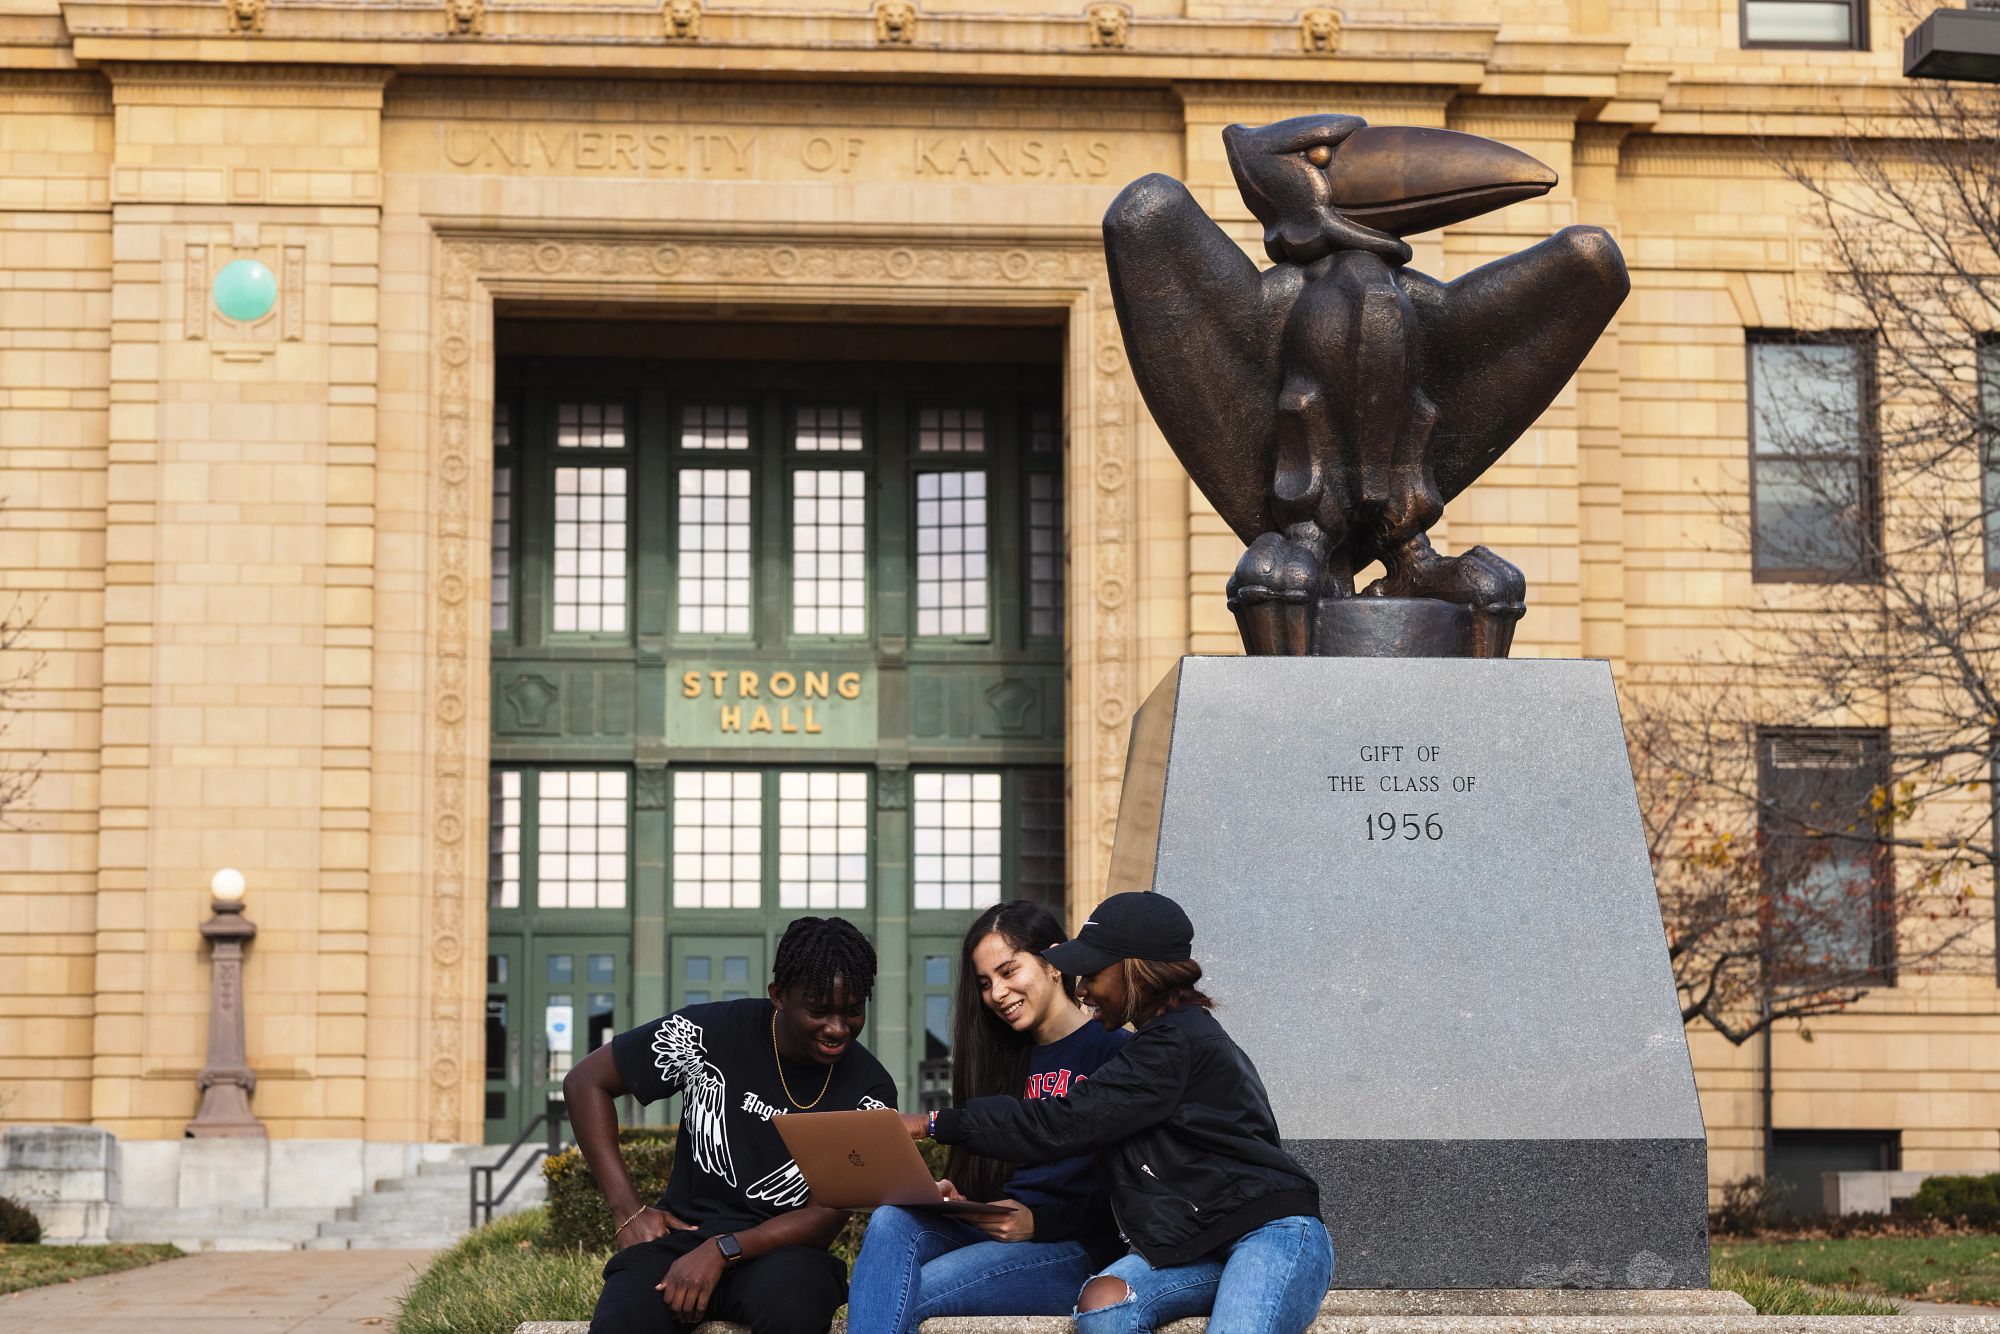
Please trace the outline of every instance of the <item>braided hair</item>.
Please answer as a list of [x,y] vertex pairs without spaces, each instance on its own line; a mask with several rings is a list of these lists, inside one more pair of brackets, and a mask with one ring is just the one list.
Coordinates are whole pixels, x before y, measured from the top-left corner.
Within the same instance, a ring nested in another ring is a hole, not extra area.
[[771,980],[781,993],[789,993],[794,986],[803,986],[803,997],[808,1004],[826,1005],[832,1001],[836,979],[842,984],[851,999],[864,1000],[871,996],[877,969],[876,950],[864,934],[847,919],[836,917],[805,916],[789,923],[777,947]]

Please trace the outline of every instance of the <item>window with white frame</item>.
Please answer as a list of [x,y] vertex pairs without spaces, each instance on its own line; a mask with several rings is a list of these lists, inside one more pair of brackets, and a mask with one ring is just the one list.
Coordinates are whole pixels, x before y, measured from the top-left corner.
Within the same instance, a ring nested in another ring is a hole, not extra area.
[[1767,48],[1868,50],[1868,0],[1740,0],[1740,43],[1745,48]]
[[794,444],[797,450],[811,452],[855,452],[863,449],[862,415],[860,407],[801,407],[796,410]]
[[1976,362],[1979,400],[1983,522],[1986,578],[1989,583],[2000,583],[2000,338],[1990,338],[1979,346]]
[[690,404],[682,409],[682,428],[680,441],[682,449],[742,451],[750,449],[749,408],[742,404]]
[[519,908],[522,868],[522,773],[517,770],[493,770],[489,777],[489,908]]
[[692,468],[680,468],[677,537],[677,625],[682,633],[742,635],[751,630],[751,472],[743,468]]
[[913,902],[917,909],[965,909],[990,907],[999,901],[1002,875],[1001,826],[1003,811],[1002,776],[995,772],[918,772],[912,774]]
[[503,635],[511,630],[511,604],[513,476],[511,418],[510,405],[503,400],[495,403],[493,422],[493,445],[495,456],[492,492],[490,630]]
[[954,408],[926,407],[918,410],[917,449],[919,453],[949,453],[958,454],[983,453],[986,447],[984,410],[977,408]]
[[626,444],[625,414],[623,404],[595,402],[570,402],[557,404],[556,443],[559,449],[623,449]]
[[760,771],[680,770],[673,774],[673,906],[677,908],[754,909],[760,906],[762,874],[762,775]]
[[1047,472],[1025,473],[1027,548],[1027,633],[1034,638],[1053,638],[1062,635],[1063,596],[1062,507],[1059,475]]
[[984,636],[987,631],[987,560],[986,473],[975,471],[925,472],[916,473],[916,629],[919,636]]
[[779,773],[779,906],[785,910],[862,909],[868,905],[868,777],[864,772],[788,771]]
[[626,627],[627,579],[627,468],[610,466],[559,467],[555,470],[553,629],[558,632],[595,633],[622,633]]
[[793,473],[793,631],[804,635],[860,635],[866,633],[866,503],[867,473],[860,470],[802,469]]
[[536,808],[536,903],[541,908],[623,908],[627,902],[629,809],[628,776],[624,771],[550,770],[539,772]]

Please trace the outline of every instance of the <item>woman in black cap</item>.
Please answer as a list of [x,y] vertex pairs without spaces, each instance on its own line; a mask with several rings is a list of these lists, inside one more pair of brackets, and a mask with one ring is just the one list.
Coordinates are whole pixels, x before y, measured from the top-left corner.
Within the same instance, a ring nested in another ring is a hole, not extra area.
[[903,1118],[911,1133],[1021,1164],[1045,1162],[1085,1152],[1098,1153],[1117,1225],[1133,1250],[1085,1282],[1077,1302],[1077,1334],[1142,1334],[1184,1316],[1207,1314],[1217,1334],[1300,1334],[1313,1320],[1333,1273],[1333,1248],[1318,1215],[1317,1185],[1283,1149],[1268,1098],[1253,1064],[1211,1016],[1212,1001],[1196,987],[1203,970],[1191,957],[1193,927],[1179,906],[1160,894],[1116,894],[1097,906],[1076,937],[1043,953],[1063,973],[1081,975],[1080,993],[1107,1029],[1131,1023],[1137,1031],[1125,1049],[1065,1097],[1030,1101],[1005,1096],[977,1097],[961,1107]]

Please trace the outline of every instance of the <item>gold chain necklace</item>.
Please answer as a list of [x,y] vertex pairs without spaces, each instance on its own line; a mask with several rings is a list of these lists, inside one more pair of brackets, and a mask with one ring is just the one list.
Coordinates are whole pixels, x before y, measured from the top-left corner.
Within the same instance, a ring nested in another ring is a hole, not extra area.
[[774,1008],[771,1024],[771,1029],[774,1059],[783,1092],[793,1108],[799,1110],[809,1110],[816,1106],[825,1096],[830,1085],[833,1066],[827,1068],[826,1079],[820,1092],[811,1103],[799,1104],[791,1093],[783,1071],[777,1036],[777,1013]]

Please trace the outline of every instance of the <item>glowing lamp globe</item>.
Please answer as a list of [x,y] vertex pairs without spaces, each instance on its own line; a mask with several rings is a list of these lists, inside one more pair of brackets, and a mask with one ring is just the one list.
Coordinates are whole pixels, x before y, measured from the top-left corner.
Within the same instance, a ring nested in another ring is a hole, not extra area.
[[277,299],[277,284],[272,271],[256,259],[237,259],[224,266],[217,274],[212,289],[215,305],[224,316],[240,323],[255,322],[270,313]]
[[243,874],[234,868],[223,868],[215,873],[211,881],[211,893],[214,900],[219,903],[240,903],[244,898],[246,883]]

